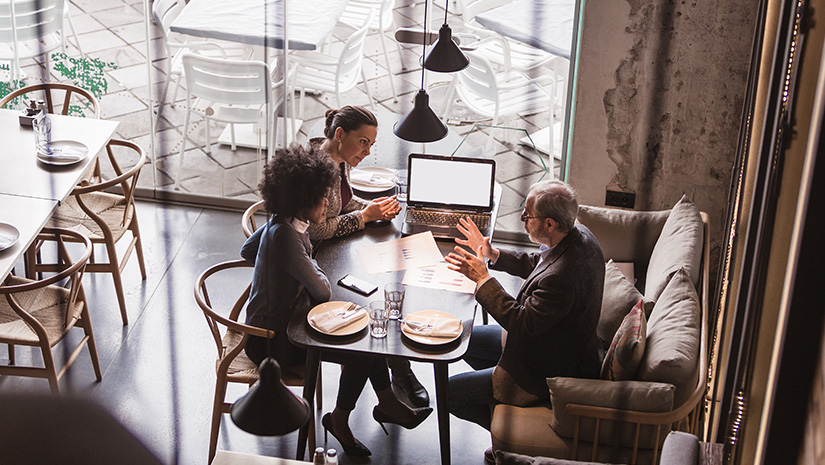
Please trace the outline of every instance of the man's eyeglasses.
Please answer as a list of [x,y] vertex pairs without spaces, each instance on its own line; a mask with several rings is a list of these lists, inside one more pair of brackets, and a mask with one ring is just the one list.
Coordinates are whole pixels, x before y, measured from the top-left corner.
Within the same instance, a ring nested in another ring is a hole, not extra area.
[[522,214],[521,212],[520,220],[525,223],[530,219],[535,218],[549,218],[546,216],[529,216],[528,210],[524,209],[523,208]]

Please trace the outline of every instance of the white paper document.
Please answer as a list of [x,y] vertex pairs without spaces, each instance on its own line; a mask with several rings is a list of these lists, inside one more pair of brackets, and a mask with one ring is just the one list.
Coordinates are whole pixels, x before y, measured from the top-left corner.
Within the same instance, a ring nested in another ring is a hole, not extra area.
[[412,269],[408,269],[402,282],[405,285],[447,290],[452,291],[466,293],[473,293],[475,289],[475,283],[460,273],[449,269],[446,262],[441,262],[436,265]]
[[361,261],[368,274],[374,274],[391,271],[395,271],[433,265],[444,260],[431,232],[425,232],[389,241],[367,245],[356,250]]

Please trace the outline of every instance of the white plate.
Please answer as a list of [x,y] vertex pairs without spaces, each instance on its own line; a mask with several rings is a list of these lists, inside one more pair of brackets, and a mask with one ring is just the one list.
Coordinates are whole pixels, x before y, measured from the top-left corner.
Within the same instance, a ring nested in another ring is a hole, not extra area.
[[364,329],[369,324],[369,317],[365,311],[360,317],[354,319],[351,323],[333,332],[326,332],[321,330],[312,324],[310,320],[313,316],[324,313],[328,311],[337,309],[344,310],[352,303],[341,301],[331,301],[317,305],[310,310],[307,315],[307,322],[315,330],[324,334],[336,336],[346,336],[354,334]]
[[[459,338],[463,332],[463,324],[461,324],[461,328],[458,335],[453,337],[439,337],[422,335],[410,330],[406,325],[402,323],[401,330],[404,335],[414,341],[422,344],[431,345],[440,345],[452,342]],[[455,319],[456,317],[446,312],[426,310],[408,314],[403,318],[406,320],[422,322],[427,320],[421,320],[427,318],[451,318]]]
[[365,167],[354,169],[353,172],[360,172],[381,177],[388,181],[393,182],[393,186],[387,187],[376,186],[369,184],[357,182],[356,180],[352,179],[352,171],[350,175],[351,176],[350,181],[353,188],[360,191],[374,193],[387,191],[395,187],[394,179],[395,177],[395,171],[387,168],[379,167]]
[[0,251],[5,250],[11,247],[15,244],[19,237],[19,231],[13,226],[9,224],[0,222]]
[[37,156],[40,161],[47,164],[64,166],[74,164],[84,159],[88,154],[88,149],[86,145],[78,141],[64,140],[57,140],[49,142],[50,153],[45,153],[37,152]]

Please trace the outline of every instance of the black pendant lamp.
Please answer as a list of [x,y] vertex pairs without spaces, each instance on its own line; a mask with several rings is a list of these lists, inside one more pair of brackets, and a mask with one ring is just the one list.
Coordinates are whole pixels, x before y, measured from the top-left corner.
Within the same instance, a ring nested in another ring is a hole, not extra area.
[[230,411],[231,420],[241,429],[252,434],[262,436],[277,436],[289,433],[303,426],[309,419],[310,412],[306,401],[292,393],[281,381],[281,370],[277,361],[270,357],[266,357],[259,366],[259,381],[240,399],[233,404]]
[[[424,84],[426,67],[422,66],[421,87],[414,100],[414,107],[403,119],[394,125],[393,131],[400,138],[412,142],[424,143],[437,141],[443,138],[447,135],[448,131],[447,127],[432,110],[429,105],[429,97],[424,88]],[[427,32],[428,10],[427,6],[429,2],[425,2],[425,12],[424,19],[425,31],[422,42],[425,54],[426,52],[426,42]]]
[[469,65],[469,59],[452,39],[451,29],[447,23],[448,6],[449,0],[445,0],[445,20],[439,32],[439,37],[429,54],[425,59],[423,63],[424,68],[431,71],[448,73],[461,71]]

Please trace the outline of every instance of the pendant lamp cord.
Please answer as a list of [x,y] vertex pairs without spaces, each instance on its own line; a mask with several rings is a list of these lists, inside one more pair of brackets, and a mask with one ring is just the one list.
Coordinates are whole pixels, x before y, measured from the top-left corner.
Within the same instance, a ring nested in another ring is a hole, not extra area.
[[[430,0],[425,0],[424,25],[424,31],[422,43],[423,49],[422,60],[426,55],[427,36],[428,30],[428,7]],[[421,88],[422,92],[424,90],[425,70],[422,62]]]
[[447,25],[448,23],[448,10],[449,0],[445,0],[445,14],[444,25]]

